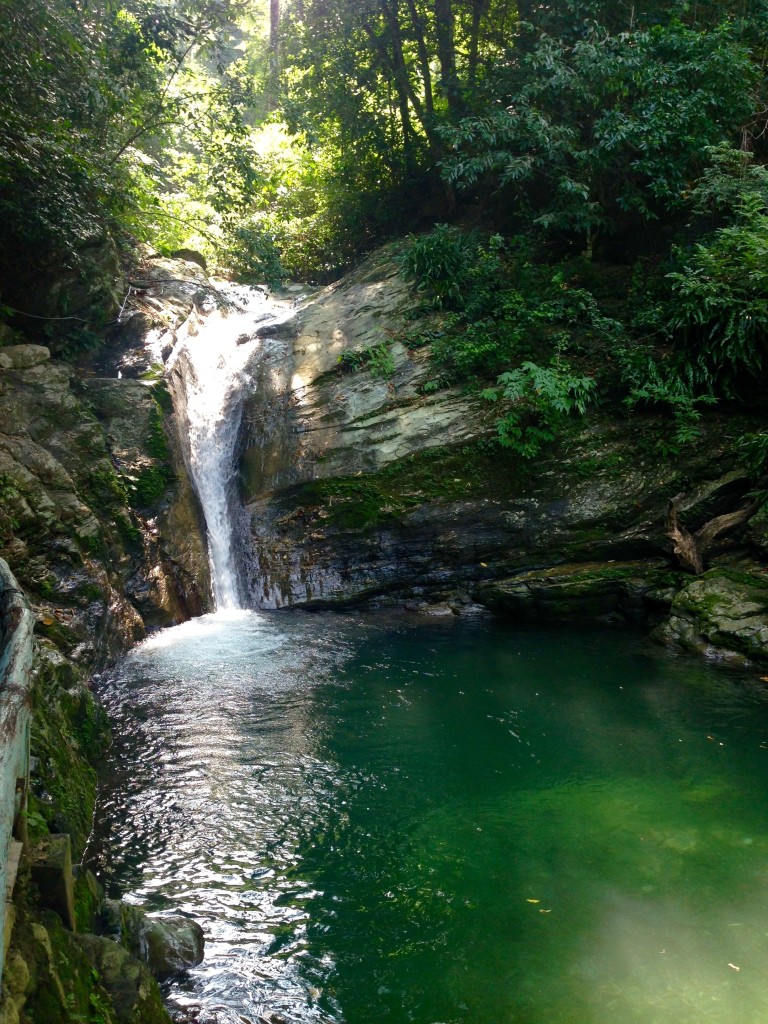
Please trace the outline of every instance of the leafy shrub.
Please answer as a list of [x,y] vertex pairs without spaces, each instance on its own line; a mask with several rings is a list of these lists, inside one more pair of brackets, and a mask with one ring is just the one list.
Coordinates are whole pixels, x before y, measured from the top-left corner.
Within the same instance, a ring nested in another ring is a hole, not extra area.
[[387,379],[394,373],[395,365],[390,343],[385,340],[367,348],[356,349],[342,353],[338,361],[342,370],[350,372],[367,367],[373,376],[380,379]]
[[271,235],[267,232],[253,219],[241,222],[232,219],[225,221],[224,247],[218,258],[229,265],[230,270],[238,280],[246,283],[265,284],[271,287],[277,286],[285,276],[285,271],[282,265],[277,247]]
[[768,432],[744,434],[739,440],[741,460],[755,477],[764,476],[768,467]]
[[418,290],[435,309],[461,309],[464,304],[464,291],[470,277],[470,271],[479,248],[477,238],[446,224],[438,224],[430,233],[419,236],[410,236],[398,259],[402,276],[415,281]]
[[502,401],[509,404],[509,408],[497,423],[497,430],[500,443],[525,458],[533,458],[539,455],[544,445],[554,440],[567,417],[573,412],[583,415],[594,392],[595,382],[592,378],[575,374],[569,365],[563,362],[544,367],[526,361],[521,367],[500,375],[498,379],[499,387],[486,389],[482,394],[487,399],[495,402]]
[[714,404],[717,400],[712,391],[712,381],[702,372],[686,362],[672,362],[665,365],[660,364],[646,349],[635,349],[634,351],[622,350],[618,352],[623,382],[629,391],[623,402],[630,411],[640,404],[665,407],[671,413],[673,421],[673,431],[671,435],[660,439],[658,446],[664,455],[678,454],[682,447],[698,439],[701,434],[701,407]]
[[[420,267],[422,286],[433,294],[432,278],[439,273],[443,285],[448,280],[446,267],[451,266],[456,288],[453,310],[427,322],[425,336],[432,344],[432,356],[440,371],[441,380],[459,383],[494,376],[512,363],[549,357],[575,345],[615,346],[623,340],[623,325],[603,315],[589,290],[571,285],[572,271],[567,267],[552,268],[535,264],[524,242],[516,238],[508,243],[496,234],[485,241],[473,236],[471,264],[462,266],[456,254],[463,251],[455,233],[440,225],[432,235],[423,235],[416,250],[412,242],[401,263],[405,273],[414,277]],[[410,326],[404,340],[409,344],[408,337],[419,339],[418,327]],[[437,257],[455,244],[450,261]],[[447,285],[441,286],[440,296],[448,296]]]
[[672,15],[668,23],[610,33],[593,18],[579,17],[570,9],[570,30],[559,37],[541,32],[522,58],[513,53],[494,75],[497,104],[438,130],[449,153],[441,168],[446,179],[457,186],[481,184],[514,189],[515,201],[526,220],[544,233],[563,232],[582,238],[590,256],[595,237],[641,218],[650,221],[684,206],[689,183],[705,160],[708,148],[732,138],[733,128],[751,120],[759,71],[735,24],[729,19],[708,31],[685,26]]
[[768,216],[759,212],[744,223],[722,228],[704,242],[697,244],[684,260],[682,269],[668,275],[673,290],[663,324],[664,332],[682,345],[727,386],[736,374],[743,371],[755,377],[763,369],[768,335]]

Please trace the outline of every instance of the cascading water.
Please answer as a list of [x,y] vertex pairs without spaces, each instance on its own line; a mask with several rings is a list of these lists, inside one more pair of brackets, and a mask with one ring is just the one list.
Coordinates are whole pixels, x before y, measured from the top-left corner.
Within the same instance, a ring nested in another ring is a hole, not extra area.
[[242,517],[237,491],[236,452],[242,414],[244,389],[250,378],[248,370],[259,351],[271,341],[258,337],[257,329],[284,322],[295,314],[295,302],[274,300],[259,288],[231,285],[221,292],[222,306],[209,314],[198,333],[178,343],[171,358],[170,367],[183,384],[187,423],[187,456],[188,468],[205,517],[214,603],[217,611],[242,608],[243,592],[238,564],[238,525]]

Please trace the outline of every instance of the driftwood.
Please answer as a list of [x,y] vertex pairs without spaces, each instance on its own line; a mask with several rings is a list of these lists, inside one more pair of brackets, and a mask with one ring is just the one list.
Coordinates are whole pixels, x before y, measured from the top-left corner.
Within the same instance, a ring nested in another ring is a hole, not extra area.
[[710,520],[693,534],[679,521],[679,508],[685,494],[681,493],[669,500],[666,521],[666,535],[672,540],[674,553],[682,567],[697,575],[704,573],[704,554],[718,536],[728,530],[747,521],[757,510],[757,504],[752,504],[733,512],[718,516]]

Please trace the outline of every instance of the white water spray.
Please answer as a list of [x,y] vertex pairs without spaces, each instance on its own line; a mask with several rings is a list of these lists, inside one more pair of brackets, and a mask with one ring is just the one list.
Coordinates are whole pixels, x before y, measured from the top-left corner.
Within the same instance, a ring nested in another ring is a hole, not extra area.
[[238,496],[236,464],[236,451],[242,415],[244,389],[249,377],[247,369],[256,352],[267,340],[255,336],[256,328],[285,321],[295,314],[293,303],[274,301],[261,290],[242,286],[229,286],[223,294],[230,308],[211,312],[197,335],[187,337],[177,345],[170,364],[178,368],[185,387],[188,437],[188,467],[205,517],[214,601],[216,611],[242,608],[243,597],[237,558],[236,527],[242,513]]

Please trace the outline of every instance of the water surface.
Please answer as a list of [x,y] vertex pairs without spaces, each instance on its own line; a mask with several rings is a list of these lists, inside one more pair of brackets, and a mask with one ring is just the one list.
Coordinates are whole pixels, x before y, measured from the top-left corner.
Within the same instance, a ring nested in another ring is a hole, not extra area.
[[518,630],[490,623],[433,622],[393,616],[282,615],[229,612],[161,632],[133,651],[103,688],[117,737],[108,768],[91,857],[110,891],[152,911],[182,910],[202,922],[207,940],[205,963],[172,985],[168,1000],[180,1019],[210,1024],[407,1024],[763,1024],[768,1018],[768,730],[763,680],[742,680],[661,652],[623,633]]

